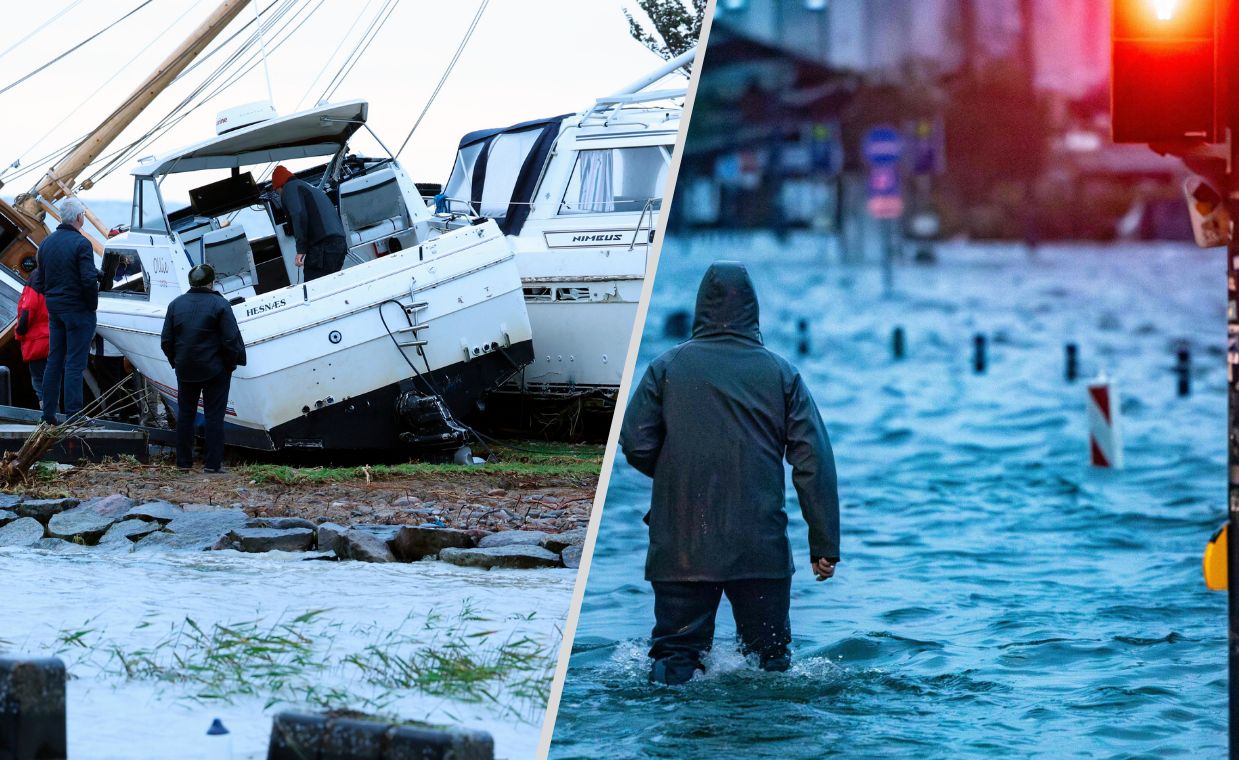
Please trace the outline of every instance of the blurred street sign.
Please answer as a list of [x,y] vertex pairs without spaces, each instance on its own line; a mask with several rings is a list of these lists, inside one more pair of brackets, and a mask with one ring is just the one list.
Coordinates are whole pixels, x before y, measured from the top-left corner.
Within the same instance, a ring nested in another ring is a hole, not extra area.
[[892,164],[898,163],[902,157],[904,148],[903,139],[899,131],[894,127],[887,125],[881,125],[870,128],[865,134],[862,143],[862,153],[866,161],[871,165]]
[[915,122],[910,150],[912,174],[921,176],[942,174],[945,170],[945,150],[943,129],[940,120],[920,119]]
[[831,123],[817,123],[812,125],[809,143],[811,154],[811,160],[813,169],[832,176],[838,174],[843,169],[843,149],[840,130],[837,124]]
[[903,215],[904,205],[900,184],[899,167],[897,163],[888,161],[880,163],[875,163],[871,165],[867,183],[868,199],[867,207],[871,216],[876,219],[896,219]]

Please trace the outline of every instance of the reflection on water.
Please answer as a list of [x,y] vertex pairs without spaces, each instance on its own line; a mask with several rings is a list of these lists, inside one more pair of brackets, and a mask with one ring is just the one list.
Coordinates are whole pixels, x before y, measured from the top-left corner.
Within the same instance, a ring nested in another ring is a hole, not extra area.
[[[672,344],[660,332],[670,310],[690,307],[698,278],[711,259],[747,257],[762,297],[766,341],[798,363],[818,399],[836,447],[843,504],[843,559],[835,579],[818,585],[803,567],[793,582],[794,669],[786,675],[758,673],[730,649],[734,631],[725,602],[710,674],[683,687],[655,688],[646,684],[646,639],[652,620],[652,597],[642,577],[649,481],[618,461],[611,481],[551,757],[807,757],[1220,756],[1225,752],[1225,595],[1204,590],[1199,555],[1225,512],[1224,254],[1170,246],[1044,249],[1032,260],[1017,248],[950,246],[940,266],[900,270],[894,297],[882,296],[879,272],[815,265],[804,240],[783,250],[764,238],[692,243],[670,241],[662,257],[638,370]],[[1127,470],[1116,473],[1087,468],[1084,389],[1063,381],[1065,342],[1078,342],[1085,378],[1103,369],[1118,379],[1124,400]],[[1193,397],[1175,398],[1173,344],[1190,339],[1196,368]],[[971,372],[972,335],[990,337],[990,371],[978,377]],[[796,319],[811,319],[811,356],[794,358]],[[891,330],[900,324],[908,331],[908,361],[891,360]],[[801,565],[808,563],[804,524],[794,515],[792,541]]]
[[[325,672],[289,676],[324,689],[337,688],[346,694],[367,695],[367,683],[348,681],[349,670],[326,668],[383,641],[386,632],[402,629],[411,642],[442,645],[445,622],[422,626],[427,617],[450,623],[466,608],[478,616],[459,635],[491,630],[496,641],[533,639],[553,664],[575,576],[572,570],[504,571],[471,570],[436,562],[402,564],[302,561],[296,554],[243,555],[233,552],[154,555],[106,555],[97,550],[58,552],[0,548],[0,649],[42,655],[61,650],[70,672],[68,714],[70,756],[77,758],[189,758],[202,756],[211,719],[219,716],[231,731],[235,759],[265,757],[272,715],[282,709],[304,707],[296,703],[268,705],[265,692],[224,703],[188,699],[203,692],[200,685],[126,681],[106,652],[115,646],[128,653],[168,642],[169,632],[191,618],[200,628],[254,622],[264,631],[312,610],[326,610],[306,629]],[[492,732],[498,757],[528,757],[534,753],[544,708],[516,717],[508,707],[525,702],[499,690],[475,703],[412,691],[397,691],[386,711],[404,718],[463,725]],[[60,637],[84,629],[87,648],[67,644]]]

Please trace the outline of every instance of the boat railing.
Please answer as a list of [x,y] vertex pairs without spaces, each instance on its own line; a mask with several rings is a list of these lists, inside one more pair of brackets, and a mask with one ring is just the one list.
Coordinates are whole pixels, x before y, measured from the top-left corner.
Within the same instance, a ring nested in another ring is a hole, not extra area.
[[617,109],[621,111],[624,106],[667,100],[686,97],[687,93],[687,88],[670,89],[617,94],[598,98],[593,106],[583,114],[577,126],[585,126],[590,119],[597,118],[608,119]]
[[653,222],[654,204],[662,199],[658,198],[651,198],[646,200],[639,217],[634,232],[633,237],[628,248],[629,252],[633,251],[637,240],[641,230],[641,226],[648,212],[651,222],[650,230],[653,228]]

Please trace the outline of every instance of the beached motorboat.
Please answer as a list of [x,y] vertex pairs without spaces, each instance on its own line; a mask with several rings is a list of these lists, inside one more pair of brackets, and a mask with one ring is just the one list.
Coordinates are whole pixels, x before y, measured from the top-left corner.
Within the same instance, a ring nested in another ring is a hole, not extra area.
[[495,219],[515,251],[534,336],[535,359],[499,394],[543,401],[587,400],[609,418],[617,395],[647,269],[649,255],[681,119],[684,88],[653,90],[648,88],[692,61],[692,50],[582,112],[469,133],[460,142],[454,166],[439,203],[450,210]]
[[[227,437],[230,444],[262,449],[342,449],[461,445],[469,438],[465,421],[484,392],[510,379],[533,359],[531,331],[515,257],[496,221],[431,212],[395,158],[366,158],[349,153],[349,139],[367,120],[367,103],[349,100],[278,118],[264,118],[262,108],[236,110],[250,119],[219,124],[220,135],[199,144],[141,161],[136,169],[131,229],[108,240],[102,263],[108,284],[100,299],[97,329],[175,406],[175,376],[159,346],[166,304],[188,289],[188,272],[196,263],[211,263],[217,271],[216,289],[230,300],[247,346],[248,364],[234,373],[227,413]],[[297,173],[299,177],[324,188],[336,201],[350,241],[344,270],[307,283],[299,282],[294,242],[277,201],[246,167],[321,155],[327,162]],[[189,191],[189,205],[172,211],[161,196],[161,179],[184,171],[218,175]]]

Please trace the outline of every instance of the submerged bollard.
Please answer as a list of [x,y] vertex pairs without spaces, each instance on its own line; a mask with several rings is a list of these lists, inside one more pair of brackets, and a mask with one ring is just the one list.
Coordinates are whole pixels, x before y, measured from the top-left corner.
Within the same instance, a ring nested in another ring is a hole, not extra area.
[[1175,371],[1177,378],[1177,393],[1179,397],[1185,397],[1190,395],[1191,391],[1191,366],[1190,347],[1184,343],[1178,346],[1176,353],[1176,360]]
[[905,340],[905,334],[904,330],[901,326],[897,326],[892,333],[892,352],[895,359],[898,360],[905,358],[906,349]]
[[1072,383],[1078,379],[1078,346],[1073,343],[1068,343],[1065,348],[1066,358],[1066,364],[1065,375],[1067,383]]
[[987,364],[986,349],[986,337],[979,333],[974,336],[974,351],[973,364],[974,372],[978,374],[985,373]]
[[797,354],[804,357],[810,353],[810,348],[809,325],[808,320],[804,318],[799,318],[797,325],[798,338],[797,345]]
[[1090,464],[1095,467],[1118,469],[1123,468],[1123,443],[1121,433],[1119,395],[1114,382],[1103,375],[1087,386]]
[[63,758],[67,756],[65,699],[66,672],[63,662],[59,658],[21,659],[0,657],[0,757],[18,760],[32,760],[44,758]]
[[692,319],[690,314],[684,310],[677,310],[672,312],[668,315],[664,324],[664,337],[677,340],[683,340],[689,337],[691,330]]
[[419,760],[494,760],[493,738],[487,732],[458,729],[437,729],[395,725],[384,721],[337,717],[325,715],[286,712],[276,715],[273,721],[267,760],[302,760],[306,758],[373,758],[385,760],[403,760],[410,757]]

